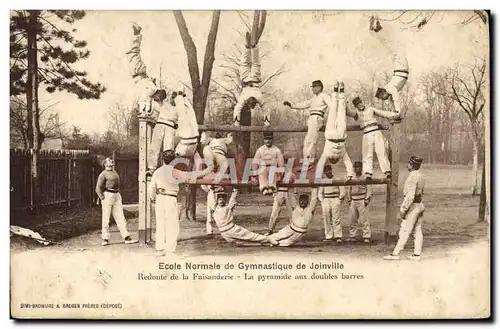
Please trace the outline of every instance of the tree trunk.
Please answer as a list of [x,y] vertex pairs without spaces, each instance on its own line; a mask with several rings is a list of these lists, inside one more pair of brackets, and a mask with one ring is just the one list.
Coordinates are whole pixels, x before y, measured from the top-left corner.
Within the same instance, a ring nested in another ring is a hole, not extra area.
[[473,120],[471,123],[472,132],[471,137],[472,137],[473,151],[473,166],[472,170],[473,178],[472,195],[474,196],[479,194],[479,188],[478,169],[479,143],[479,139],[477,131],[477,121]]
[[37,45],[36,40],[37,34],[36,30],[39,12],[40,11],[30,11],[29,14],[27,37],[28,47],[27,51],[28,69],[28,80],[31,83],[27,85],[31,98],[27,105],[29,109],[31,106],[32,114],[33,148],[31,168],[32,182],[32,207],[37,207],[40,195],[39,168],[39,156],[40,144],[39,136],[40,128],[39,121],[38,98],[38,76],[37,71],[38,67],[37,62]]

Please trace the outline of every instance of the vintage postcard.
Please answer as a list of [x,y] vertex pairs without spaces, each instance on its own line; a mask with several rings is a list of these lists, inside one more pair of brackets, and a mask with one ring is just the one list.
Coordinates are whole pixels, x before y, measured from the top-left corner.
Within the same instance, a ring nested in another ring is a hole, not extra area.
[[491,317],[490,146],[490,12],[482,10],[454,11],[284,11],[260,10],[238,11],[162,11],[36,10],[10,10],[10,317],[18,319],[487,319]]

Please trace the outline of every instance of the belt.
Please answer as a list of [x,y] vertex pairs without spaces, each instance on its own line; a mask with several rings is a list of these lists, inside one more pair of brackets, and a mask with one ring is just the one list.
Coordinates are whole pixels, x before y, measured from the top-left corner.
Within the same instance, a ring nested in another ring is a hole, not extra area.
[[326,139],[329,141],[335,143],[345,142],[345,139]]
[[[351,199],[354,200],[364,200],[366,195],[366,193],[361,193],[363,194],[351,194]],[[362,198],[357,198],[357,197],[361,197]]]
[[229,227],[225,229],[224,228],[220,228],[219,231],[219,233],[223,233],[228,231],[236,226],[233,222],[228,223],[226,226],[229,225]]
[[[394,71],[394,76],[396,76],[406,79],[408,79],[409,71],[403,70],[394,70],[393,73]],[[403,74],[398,74],[398,73],[402,73]]]
[[174,124],[169,122],[168,123],[166,122],[162,122],[158,121],[157,124],[160,124],[165,125],[174,129],[177,129],[178,128],[178,124]]
[[[198,138],[197,136],[195,137],[181,137],[181,141],[183,145],[196,145],[198,142]],[[185,142],[189,140],[194,140],[193,139],[195,140],[192,142]]]
[[339,194],[324,194],[324,198],[339,198]]
[[324,113],[320,112],[313,112],[309,115],[313,116],[314,115],[318,116],[322,118],[324,118]]
[[[371,123],[367,125],[363,127],[362,128],[364,132],[362,133],[365,134],[376,131],[380,130],[380,128],[378,124],[379,123]],[[365,129],[369,128],[372,127],[376,127],[378,128],[366,131]]]
[[421,203],[422,201],[422,195],[415,195],[413,202],[414,203]]
[[307,232],[305,229],[295,227],[291,222],[289,225],[292,230],[293,231],[297,233],[304,234]]
[[278,188],[277,191],[280,192],[288,192],[288,188]]
[[177,194],[169,193],[167,193],[165,189],[161,188],[157,188],[156,190],[156,194],[159,195],[169,196],[173,197],[177,197]]
[[114,193],[114,194],[119,193],[119,190],[111,190],[106,188],[105,191],[105,192]]
[[216,153],[226,156],[226,152],[222,147],[218,146],[212,146],[211,148],[214,153]]

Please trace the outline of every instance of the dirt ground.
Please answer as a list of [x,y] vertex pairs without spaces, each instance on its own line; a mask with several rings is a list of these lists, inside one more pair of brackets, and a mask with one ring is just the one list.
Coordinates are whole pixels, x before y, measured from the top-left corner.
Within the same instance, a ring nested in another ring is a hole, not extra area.
[[[480,293],[489,291],[487,286],[489,275],[489,224],[477,221],[479,197],[469,196],[471,177],[469,167],[423,168],[426,181],[424,203],[426,208],[423,225],[424,241],[423,260],[416,273],[427,273],[435,268],[440,275],[435,277],[446,282],[447,269],[458,265],[456,284],[474,284],[463,294],[476,294],[474,298],[481,301],[468,300],[462,309],[474,312],[466,316],[485,316],[488,299]],[[343,259],[370,273],[376,268],[377,276],[394,271],[394,267],[381,260],[382,256],[389,252],[383,241],[385,213],[385,186],[376,186],[369,210],[373,239],[372,245],[354,244],[337,245],[323,242],[324,235],[321,209],[319,204],[309,231],[301,242],[292,247],[282,248],[258,246],[242,247],[231,245],[218,236],[206,236],[204,219],[206,215],[203,192],[198,193],[200,202],[197,206],[197,221],[182,220],[178,251],[185,259],[210,261],[217,259],[245,260],[284,259],[306,260],[311,259]],[[27,282],[41,281],[53,282],[56,269],[66,272],[70,270],[63,259],[73,259],[72,265],[78,260],[78,267],[85,271],[97,262],[106,267],[108,272],[117,274],[129,267],[136,274],[138,263],[145,263],[144,268],[152,268],[151,262],[156,264],[155,258],[145,257],[155,249],[123,244],[116,226],[112,227],[111,245],[102,248],[98,227],[100,218],[100,208],[86,210],[83,221],[91,231],[72,238],[61,240],[57,244],[45,247],[18,237],[11,238],[11,266],[15,276],[11,280]],[[240,196],[234,222],[258,233],[266,232],[273,199],[256,193]],[[137,219],[134,215],[136,206],[127,206],[129,229],[133,235],[137,234]],[[396,313],[396,317],[414,316],[423,317],[416,310],[404,309],[409,302],[405,301]],[[168,316],[160,310],[150,313],[154,317],[200,317],[186,314],[180,308],[177,313],[172,311]],[[17,296],[33,296],[35,291],[13,284]],[[344,227],[344,236],[347,236],[347,204],[342,204],[342,223]],[[454,288],[449,286],[450,292],[440,292],[450,300],[446,307],[456,311],[452,305],[456,296],[451,295]],[[278,220],[278,229],[287,224],[288,211],[284,208]],[[334,313],[341,317],[365,313],[352,313],[352,309],[348,308],[342,312],[326,313],[322,316],[330,316]],[[404,270],[412,273],[394,277],[395,282],[402,284],[405,275],[418,275],[413,272],[415,264]],[[475,255],[462,259],[460,254],[472,248]],[[411,253],[414,240],[410,239],[405,250],[405,255]],[[20,270],[24,260],[30,263],[30,271]],[[408,173],[402,170],[400,178],[401,188]],[[126,314],[144,314],[143,309],[135,309]],[[434,310],[434,315],[448,314],[445,309]],[[46,225],[41,235],[50,238],[49,230]],[[76,283],[75,274],[67,274],[70,278],[68,282]],[[301,312],[294,315],[303,316],[315,314],[310,312]],[[62,282],[64,275],[57,271],[58,282]],[[86,295],[81,291],[70,293],[81,297]],[[235,317],[244,317],[245,313],[233,312]],[[67,298],[67,292],[61,291],[59,297]],[[275,315],[286,316],[286,312],[276,311]],[[470,259],[475,259],[477,266],[470,266]],[[394,314],[381,312],[374,317]],[[417,298],[433,298],[431,294],[425,297],[418,294]],[[471,305],[481,309],[472,311]],[[106,314],[96,313],[100,318]],[[471,272],[462,270],[471,267]],[[256,314],[265,314],[256,309]],[[467,277],[458,278],[459,273]],[[205,310],[215,317],[215,313]],[[367,313],[369,318],[373,313]]]

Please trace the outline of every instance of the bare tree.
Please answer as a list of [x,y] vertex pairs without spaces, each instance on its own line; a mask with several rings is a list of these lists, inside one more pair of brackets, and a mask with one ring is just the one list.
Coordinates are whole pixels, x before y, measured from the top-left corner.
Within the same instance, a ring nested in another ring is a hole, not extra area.
[[478,59],[477,58],[474,64],[457,65],[451,72],[448,77],[448,83],[449,87],[447,92],[435,91],[455,101],[466,114],[469,120],[470,128],[470,135],[473,145],[473,178],[472,195],[478,195],[479,191],[478,166],[479,146],[481,142],[482,132],[481,122],[483,110],[486,103],[486,99],[484,95],[484,90],[486,87],[486,58]]
[[[378,20],[382,22],[394,22],[396,21],[403,24],[403,29],[414,29],[418,31],[428,25],[432,21],[439,24],[443,19],[445,12],[443,11],[423,11],[405,10],[403,11],[395,11],[378,17]],[[488,12],[481,10],[474,10],[472,11],[463,12],[463,18],[458,21],[457,24],[464,25],[468,25],[474,22],[480,21],[485,26],[488,22]]]
[[135,108],[131,108],[119,103],[117,103],[108,109],[107,117],[109,124],[109,130],[114,133],[121,138],[126,138],[130,137],[134,135],[134,126],[138,120],[137,112]]
[[[21,97],[13,96],[10,101],[10,129],[11,141],[15,143],[16,139],[21,141],[24,148],[29,148],[29,144],[30,132],[28,126],[28,112],[26,103]],[[59,114],[52,108],[58,103],[56,102],[43,107],[39,110],[40,120],[40,144],[47,138],[61,138],[63,141],[67,136],[66,123],[60,120]]]
[[[187,56],[189,73],[190,75],[193,98],[193,104],[198,124],[203,124],[210,85],[213,66],[215,59],[214,53],[220,18],[220,11],[213,11],[211,23],[207,39],[205,50],[201,80],[200,77],[200,72],[198,64],[197,49],[190,34],[182,12],[177,10],[173,12]],[[186,200],[186,217],[195,219],[196,190],[196,186],[190,186]],[[187,213],[190,209],[193,213],[191,216]]]
[[215,58],[214,53],[220,17],[220,11],[213,11],[212,20],[207,39],[204,58],[202,75],[200,81],[200,74],[197,55],[197,49],[190,34],[184,17],[181,11],[173,11],[174,17],[176,21],[180,34],[183,43],[186,51],[188,62],[188,67],[191,81],[193,96],[193,107],[196,113],[197,120],[199,124],[202,124],[204,120],[204,115],[211,78],[212,69]]

